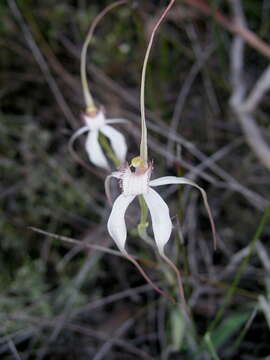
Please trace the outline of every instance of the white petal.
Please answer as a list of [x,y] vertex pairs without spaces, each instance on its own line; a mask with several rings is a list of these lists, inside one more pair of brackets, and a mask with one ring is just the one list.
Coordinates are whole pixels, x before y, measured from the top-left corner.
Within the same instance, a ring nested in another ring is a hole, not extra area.
[[216,242],[217,244],[216,236],[216,232],[215,225],[210,207],[208,202],[207,195],[204,189],[191,180],[190,180],[186,178],[182,177],[166,176],[168,177],[163,177],[156,179],[150,181],[149,184],[151,186],[156,186],[172,184],[185,184],[190,185],[195,187],[200,191],[203,198],[204,203],[210,222],[212,230],[214,242],[214,246],[216,249]]
[[69,145],[72,149],[73,148],[73,144],[76,139],[84,133],[90,131],[89,126],[84,126],[80,128],[72,135],[72,136],[69,141]]
[[105,157],[98,140],[98,130],[94,130],[90,132],[89,133],[87,137],[85,146],[91,162],[97,166],[104,168],[109,169],[108,163]]
[[170,237],[172,229],[172,223],[170,218],[168,206],[167,205],[157,192],[150,188],[149,189],[148,193],[144,194],[143,195],[149,209],[151,215],[153,231],[156,243],[160,253],[163,255],[164,253],[164,247],[168,241]]
[[111,143],[112,148],[115,153],[117,157],[122,163],[124,162],[126,157],[127,147],[125,139],[123,135],[117,130],[108,125],[105,125],[100,128],[100,130],[104,135],[108,137]]
[[120,179],[122,175],[122,172],[118,171],[114,171],[116,172],[113,172],[109,175],[106,177],[104,185],[105,187],[105,193],[107,198],[110,203],[111,204],[112,204],[112,200],[110,188],[110,182],[111,178],[115,178]]
[[99,111],[96,115],[92,116],[86,115],[83,116],[86,123],[90,129],[91,130],[97,130],[105,124],[105,117],[103,112],[101,111]]
[[123,123],[128,123],[131,121],[124,119],[120,119],[121,118],[117,119],[106,119],[105,122],[106,124],[110,124]]
[[115,201],[109,218],[107,226],[109,234],[113,239],[117,245],[120,251],[124,254],[126,254],[125,245],[127,235],[127,231],[125,221],[125,214],[126,210],[129,205],[133,200],[136,196],[124,196],[122,193]]
[[165,177],[163,177],[152,180],[149,183],[150,186],[158,186],[172,184],[187,184],[194,185],[197,187],[199,186],[192,181],[188,179],[183,177],[167,176]]

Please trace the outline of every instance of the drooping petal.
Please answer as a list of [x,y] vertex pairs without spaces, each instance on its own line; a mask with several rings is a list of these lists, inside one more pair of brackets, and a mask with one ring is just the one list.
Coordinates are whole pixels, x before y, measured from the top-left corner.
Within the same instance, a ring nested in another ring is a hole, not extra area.
[[72,135],[72,136],[69,141],[69,148],[72,149],[73,149],[73,144],[76,139],[86,132],[90,131],[89,126],[84,126],[80,128]]
[[112,200],[110,188],[110,181],[113,177],[119,179],[120,179],[122,175],[122,172],[118,171],[114,171],[116,172],[113,172],[109,175],[106,177],[104,185],[105,187],[105,193],[108,200],[111,205],[112,205]]
[[162,256],[164,253],[164,247],[168,241],[170,237],[172,229],[172,224],[169,213],[169,209],[167,205],[157,192],[150,188],[149,187],[149,191],[143,195],[149,209],[151,215],[153,231],[155,240],[159,251]]
[[115,119],[106,119],[105,122],[106,124],[110,124],[125,123],[129,123],[129,120],[117,118]]
[[217,241],[216,236],[216,232],[215,225],[210,207],[208,202],[207,195],[204,189],[202,188],[194,182],[193,181],[183,177],[165,176],[167,177],[162,177],[157,179],[151,180],[149,183],[150,186],[158,186],[172,184],[183,184],[190,185],[195,187],[200,191],[203,198],[204,203],[210,222],[213,235],[214,243],[214,247],[216,248]]
[[105,125],[100,128],[100,130],[104,135],[108,137],[111,143],[112,148],[115,153],[117,157],[122,163],[125,161],[127,150],[127,145],[124,136],[117,130],[108,125]]
[[98,140],[98,130],[94,130],[90,132],[89,133],[87,137],[85,146],[89,157],[90,161],[97,166],[102,168],[109,169],[109,166],[107,161],[102,150]]
[[127,254],[125,247],[127,232],[125,221],[125,213],[129,205],[133,200],[136,196],[125,196],[122,194],[115,200],[107,225],[108,231],[110,235],[113,239],[121,252],[125,255]]

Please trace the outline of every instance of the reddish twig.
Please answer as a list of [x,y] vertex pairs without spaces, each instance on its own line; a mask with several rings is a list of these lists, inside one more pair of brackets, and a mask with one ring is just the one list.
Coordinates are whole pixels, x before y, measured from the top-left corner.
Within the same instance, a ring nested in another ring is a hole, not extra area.
[[190,7],[195,8],[204,14],[208,16],[212,16],[216,21],[228,30],[233,33],[242,37],[250,46],[258,51],[266,57],[270,58],[270,46],[256,35],[254,32],[237,24],[226,16],[218,9],[214,9],[204,0],[184,0]]

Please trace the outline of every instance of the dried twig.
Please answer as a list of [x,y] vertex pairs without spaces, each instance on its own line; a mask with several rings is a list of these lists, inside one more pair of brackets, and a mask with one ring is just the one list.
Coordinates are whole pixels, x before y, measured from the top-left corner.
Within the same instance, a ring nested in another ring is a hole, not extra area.
[[245,40],[248,44],[266,57],[270,58],[270,46],[261,39],[254,33],[246,27],[244,27],[240,24],[238,22],[234,22],[225,16],[222,12],[217,9],[213,9],[211,5],[210,5],[204,0],[184,0],[188,5],[195,8],[203,13],[208,16],[213,16],[216,21],[228,30],[238,36]]
[[[245,101],[245,94],[246,86],[244,78],[244,41],[242,37],[237,35],[233,41],[231,51],[231,79],[233,91],[230,101],[230,104],[239,122],[247,142],[256,155],[259,160],[266,168],[270,170],[270,149],[263,137],[252,113],[264,94],[270,87],[270,67],[266,69],[262,77],[261,76]],[[241,2],[240,0],[231,0],[230,2],[235,19],[235,23],[244,28],[246,24]]]
[[266,320],[268,324],[269,330],[270,328],[270,305],[269,300],[268,302],[265,296],[259,296],[259,302],[261,309],[263,312],[265,316]]
[[23,32],[26,41],[46,80],[50,88],[53,93],[58,104],[66,118],[69,123],[72,127],[76,127],[76,120],[68,105],[63,96],[54,78],[51,73],[50,69],[47,64],[45,59],[38,46],[34,38],[19,9],[17,5],[15,0],[8,0],[8,4],[11,10],[18,22]]

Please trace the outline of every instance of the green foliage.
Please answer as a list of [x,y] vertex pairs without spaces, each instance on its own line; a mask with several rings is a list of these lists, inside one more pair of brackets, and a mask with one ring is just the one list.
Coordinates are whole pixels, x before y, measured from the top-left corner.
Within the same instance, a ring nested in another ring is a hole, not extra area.
[[[59,99],[39,67],[11,10],[8,1],[0,1],[0,102],[0,283],[1,287],[0,306],[0,359],[12,359],[7,340],[12,339],[22,359],[36,359],[45,348],[46,360],[76,359],[81,360],[94,358],[100,349],[109,349],[104,358],[112,359],[159,358],[161,353],[171,359],[201,360],[206,358],[237,359],[247,355],[254,359],[265,358],[270,352],[268,341],[257,337],[257,330],[269,337],[267,323],[261,313],[249,325],[250,309],[257,305],[257,296],[265,291],[267,273],[254,247],[252,255],[242,262],[236,259],[251,240],[250,234],[259,229],[254,244],[260,238],[266,248],[269,244],[268,220],[258,229],[260,210],[243,193],[252,191],[261,198],[270,199],[269,176],[243,141],[221,156],[214,164],[220,167],[239,183],[238,189],[230,179],[203,164],[203,170],[195,171],[199,182],[206,186],[220,237],[220,247],[214,256],[211,252],[209,225],[195,195],[189,198],[183,189],[178,199],[173,188],[164,194],[170,206],[175,232],[165,250],[182,271],[192,314],[190,328],[176,305],[165,302],[148,289],[140,292],[144,281],[126,261],[110,254],[94,251],[89,246],[95,244],[109,249],[111,245],[106,228],[108,208],[104,193],[103,172],[90,172],[76,163],[68,151],[68,141],[73,131],[63,108],[74,115],[75,128],[81,126],[80,113],[84,107],[79,78],[79,56],[85,36],[93,19],[110,1],[51,1],[17,0],[17,4],[45,60],[65,102],[64,107],[59,106]],[[193,169],[202,162],[192,151],[195,147],[207,155],[215,154],[242,135],[228,109],[231,35],[212,19],[189,10],[178,0],[174,11],[160,29],[151,54],[146,82],[146,103],[151,112],[147,117],[155,176],[168,174],[185,176],[189,168]],[[90,70],[89,75],[92,90],[97,102],[104,105],[108,114],[117,117],[130,117],[131,125],[126,131],[130,149],[129,158],[137,154],[139,111],[137,106],[142,63],[154,14],[158,13],[164,2],[149,1],[122,7],[112,12],[99,24],[89,51],[88,64],[94,64],[99,71]],[[153,280],[162,280],[160,286],[176,296],[175,275],[154,255],[150,242],[142,244],[145,227],[152,228],[145,212],[138,232],[135,228],[139,221],[138,213],[130,206],[128,217],[131,254],[139,255],[142,266]],[[191,142],[186,147],[174,142],[171,156],[180,155],[176,162],[167,157],[168,129],[180,91],[198,57],[193,49],[199,45],[203,53],[208,46],[213,47],[213,52],[190,86],[176,134]],[[265,39],[270,29],[269,15],[263,11],[261,2],[242,1],[250,28]],[[266,62],[255,50],[248,50],[246,58],[250,70],[245,74],[253,84]],[[75,238],[80,242],[74,245],[46,237],[29,230],[30,225],[46,231]],[[260,125],[268,132],[268,105],[266,101],[259,113]],[[87,162],[83,139],[76,142],[76,152]],[[212,8],[220,6],[225,13],[229,12],[227,2],[212,0]],[[193,27],[197,37],[195,44],[187,35],[187,26]],[[245,326],[247,331],[237,348],[233,344]],[[208,332],[209,326],[218,314],[218,320]],[[175,216],[181,214],[181,230]],[[210,101],[217,100],[217,109]],[[113,335],[116,340],[107,346]],[[179,237],[183,238],[179,252]],[[118,194],[113,187],[113,197]],[[227,271],[230,264],[234,270]],[[59,325],[59,334],[54,334]]]
[[224,345],[225,345],[228,340],[244,325],[249,317],[250,314],[248,312],[244,312],[242,313],[237,313],[227,317],[211,334],[211,336],[212,342],[215,348],[218,349]]

